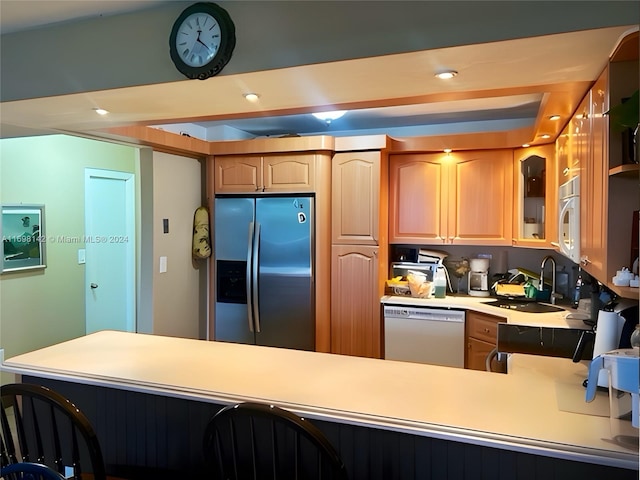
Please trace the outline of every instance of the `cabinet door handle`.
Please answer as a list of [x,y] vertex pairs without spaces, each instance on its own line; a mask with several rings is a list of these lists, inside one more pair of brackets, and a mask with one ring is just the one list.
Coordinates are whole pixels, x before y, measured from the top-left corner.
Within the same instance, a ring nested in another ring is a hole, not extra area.
[[483,329],[485,333],[490,333],[490,329],[485,327],[484,329]]

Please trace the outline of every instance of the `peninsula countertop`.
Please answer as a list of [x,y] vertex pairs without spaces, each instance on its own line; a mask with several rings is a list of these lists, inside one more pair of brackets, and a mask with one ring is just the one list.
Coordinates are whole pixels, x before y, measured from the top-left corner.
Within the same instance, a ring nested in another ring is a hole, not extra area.
[[[276,348],[111,331],[102,331],[4,360],[3,369],[12,373],[225,404],[251,400],[273,403],[311,418],[392,430],[456,441],[630,469],[638,469],[638,451],[613,442],[609,417],[572,413],[559,409],[557,381],[576,383],[586,374],[586,365],[565,360],[555,377],[524,370],[506,375],[429,365]],[[627,429],[628,436],[639,435],[629,422],[617,421],[616,428]]]

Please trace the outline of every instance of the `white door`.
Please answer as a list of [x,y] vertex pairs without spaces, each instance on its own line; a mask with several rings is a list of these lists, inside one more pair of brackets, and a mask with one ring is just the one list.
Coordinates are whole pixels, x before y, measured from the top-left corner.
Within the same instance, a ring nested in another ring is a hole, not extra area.
[[85,237],[86,259],[85,281],[86,311],[86,334],[105,329],[129,331],[135,331],[135,259],[134,222],[135,216],[134,177],[132,173],[92,169],[86,168],[85,173]]

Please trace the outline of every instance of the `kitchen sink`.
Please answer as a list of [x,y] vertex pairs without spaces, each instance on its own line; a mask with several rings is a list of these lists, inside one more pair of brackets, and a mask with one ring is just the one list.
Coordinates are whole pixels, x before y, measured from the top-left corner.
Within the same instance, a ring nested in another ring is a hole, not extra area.
[[528,313],[546,313],[563,311],[565,309],[555,306],[541,303],[522,301],[507,299],[497,299],[484,304],[506,309],[515,310]]

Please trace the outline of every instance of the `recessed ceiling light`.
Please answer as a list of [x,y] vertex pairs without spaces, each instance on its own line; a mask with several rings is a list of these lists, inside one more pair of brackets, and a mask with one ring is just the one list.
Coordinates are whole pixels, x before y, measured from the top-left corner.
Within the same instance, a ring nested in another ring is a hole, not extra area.
[[453,149],[447,148],[443,150],[445,154],[446,153],[449,154],[450,152],[451,154],[452,150]]
[[458,72],[454,70],[446,70],[448,71],[444,71],[436,73],[435,76],[440,79],[450,79],[454,77],[458,74]]
[[328,126],[332,121],[340,118],[348,112],[345,110],[340,110],[336,111],[318,112],[312,114],[314,117],[325,122]]
[[551,115],[549,118],[549,120],[556,121],[561,119],[560,115]]
[[545,139],[551,138],[550,137],[550,135],[548,134],[544,134],[540,135],[540,138]]
[[259,95],[255,93],[246,93],[242,95],[244,96],[246,100],[253,102],[257,101],[259,99]]
[[530,147],[530,144],[526,143],[521,146],[524,148]]
[[102,115],[106,115],[110,112],[106,110],[101,108],[95,108],[93,109],[97,114]]

